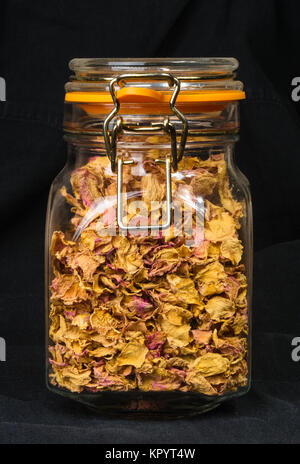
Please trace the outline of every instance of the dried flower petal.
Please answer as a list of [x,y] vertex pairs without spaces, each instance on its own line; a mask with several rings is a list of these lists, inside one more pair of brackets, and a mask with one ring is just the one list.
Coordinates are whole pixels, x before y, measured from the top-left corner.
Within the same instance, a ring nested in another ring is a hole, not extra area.
[[136,342],[131,342],[127,344],[118,357],[118,364],[119,366],[128,365],[132,365],[138,368],[142,366],[145,360],[146,355],[148,351],[147,347],[143,344]]

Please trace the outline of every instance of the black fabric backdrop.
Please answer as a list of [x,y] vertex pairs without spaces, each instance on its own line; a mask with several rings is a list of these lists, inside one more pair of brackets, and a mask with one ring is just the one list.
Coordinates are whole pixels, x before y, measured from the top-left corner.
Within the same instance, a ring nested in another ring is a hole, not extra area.
[[[7,341],[7,362],[0,362],[0,443],[296,443],[300,441],[299,397],[300,393],[300,364],[291,360],[291,340],[300,335],[300,319],[298,291],[300,276],[300,217],[299,213],[300,199],[299,162],[300,146],[300,105],[291,100],[291,79],[300,74],[299,27],[300,3],[296,0],[253,0],[249,2],[238,0],[134,0],[96,1],[54,0],[50,2],[13,0],[0,3],[0,75],[6,79],[8,101],[0,103],[0,144],[1,160],[0,209],[1,213],[0,334]],[[63,166],[65,161],[61,127],[63,113],[64,83],[69,79],[68,62],[72,57],[129,57],[181,56],[234,56],[240,60],[239,78],[246,84],[247,100],[241,104],[241,140],[237,146],[236,162],[251,182],[253,196],[255,252],[254,292],[253,386],[249,394],[242,398],[231,401],[202,417],[177,421],[145,422],[110,419],[96,416],[78,405],[47,392],[44,385],[43,235],[47,196],[51,181]]]

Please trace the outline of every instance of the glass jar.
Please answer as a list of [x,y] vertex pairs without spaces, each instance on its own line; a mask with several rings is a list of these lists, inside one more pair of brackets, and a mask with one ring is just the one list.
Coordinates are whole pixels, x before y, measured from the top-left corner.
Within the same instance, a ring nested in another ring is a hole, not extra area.
[[113,414],[178,416],[210,410],[225,400],[248,392],[250,381],[250,318],[252,274],[252,212],[248,181],[233,162],[233,152],[239,129],[238,101],[245,98],[242,83],[234,79],[238,63],[234,58],[195,58],[189,59],[74,59],[69,64],[74,73],[66,87],[64,131],[68,149],[68,162],[52,184],[47,215],[46,248],[47,385],[50,390],[77,400],[93,408]]

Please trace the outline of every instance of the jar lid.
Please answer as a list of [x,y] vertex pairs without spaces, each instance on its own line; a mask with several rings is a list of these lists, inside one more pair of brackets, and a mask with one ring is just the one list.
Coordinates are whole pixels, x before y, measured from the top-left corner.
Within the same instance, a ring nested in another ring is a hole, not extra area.
[[117,141],[125,134],[130,134],[130,140],[148,134],[167,135],[170,139],[172,167],[176,171],[178,163],[183,158],[188,138],[209,135],[221,136],[236,135],[238,127],[237,101],[245,98],[242,82],[235,80],[235,71],[238,67],[238,61],[233,58],[156,58],[120,59],[97,58],[93,59],[73,59],[69,65],[74,74],[66,85],[65,132],[79,132],[83,135],[96,134],[103,136],[107,154],[111,162],[112,171],[116,170],[117,156]]
[[245,98],[242,82],[234,80],[235,71],[238,67],[238,61],[234,58],[184,58],[168,59],[164,58],[148,59],[144,58],[136,59],[120,59],[96,58],[94,59],[73,59],[69,65],[75,74],[66,85],[65,102],[89,103],[98,104],[97,112],[101,112],[101,105],[113,104],[113,98],[111,93],[110,84],[113,80],[117,80],[114,91],[117,99],[120,103],[135,104],[134,112],[138,112],[136,106],[151,104],[157,106],[168,104],[172,95],[172,86],[168,80],[169,74],[180,82],[180,90],[176,99],[177,103],[190,105],[194,103],[223,102],[240,100]]
[[180,79],[197,80],[200,78],[205,79],[233,78],[235,72],[239,65],[238,61],[234,58],[220,57],[199,57],[195,58],[76,58],[71,60],[69,64],[70,69],[74,71],[76,80],[95,81],[111,80],[112,78],[124,73],[145,73],[149,72],[158,73],[170,73]]

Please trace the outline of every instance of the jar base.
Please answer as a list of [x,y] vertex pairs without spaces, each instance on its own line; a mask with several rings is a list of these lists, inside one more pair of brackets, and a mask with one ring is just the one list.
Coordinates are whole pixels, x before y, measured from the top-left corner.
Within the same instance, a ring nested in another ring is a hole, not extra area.
[[185,418],[189,417],[193,417],[213,410],[217,408],[220,404],[219,402],[214,404],[200,406],[196,409],[190,410],[190,409],[183,411],[176,411],[176,410],[167,412],[165,411],[155,411],[151,410],[147,411],[131,410],[126,410],[124,409],[116,411],[110,410],[111,411],[105,410],[104,412],[103,408],[91,405],[87,406],[90,411],[99,415],[104,415],[108,417],[129,420],[176,420]]
[[221,396],[209,397],[198,393],[192,392],[169,391],[163,392],[142,392],[138,391],[118,392],[109,391],[94,393],[72,393],[59,389],[47,386],[51,391],[74,400],[82,404],[95,413],[108,417],[115,417],[127,419],[176,419],[198,415],[213,410],[225,400],[243,395],[248,391],[247,387],[234,392],[228,393]]

